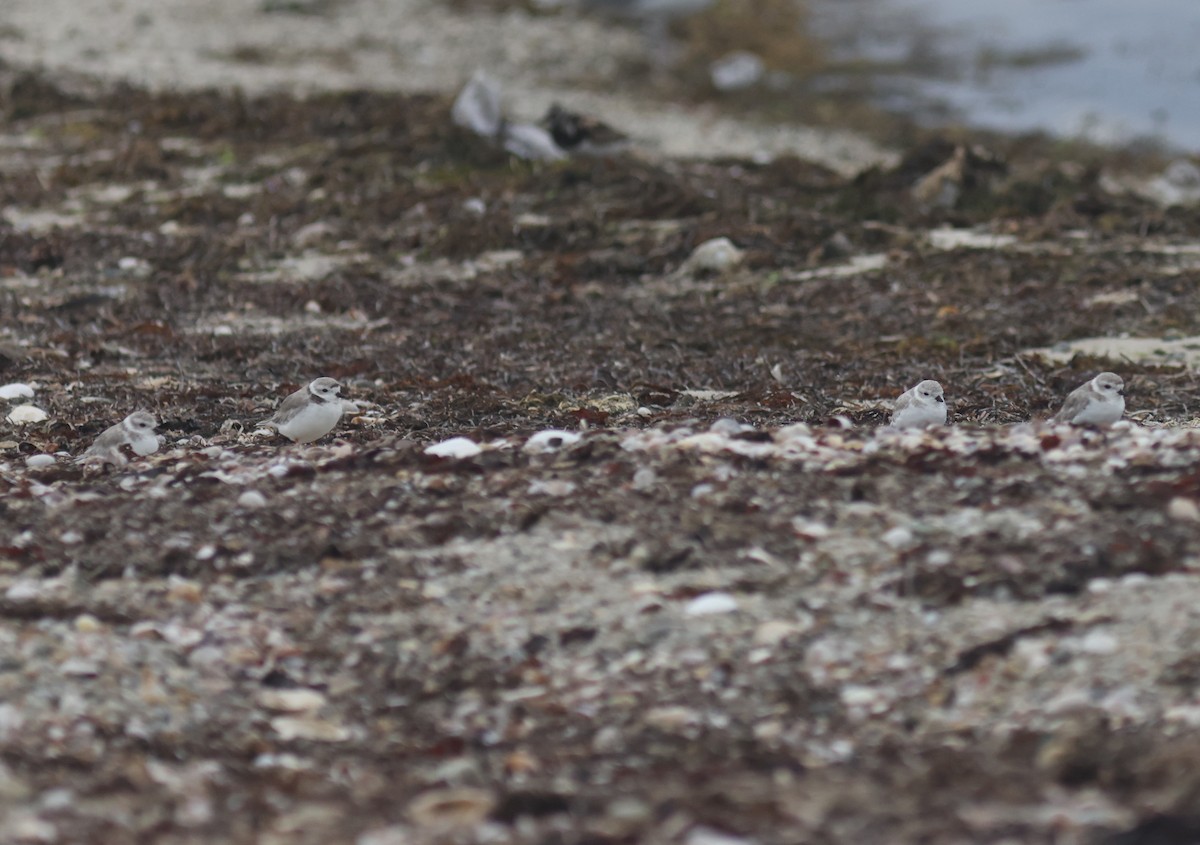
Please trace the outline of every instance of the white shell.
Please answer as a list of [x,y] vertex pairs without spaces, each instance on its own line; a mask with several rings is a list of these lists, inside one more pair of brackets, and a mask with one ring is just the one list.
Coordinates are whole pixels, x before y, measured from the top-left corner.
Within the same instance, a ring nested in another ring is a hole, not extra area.
[[481,447],[466,437],[455,437],[427,447],[423,453],[436,457],[458,459],[473,457],[479,454],[483,451]]
[[685,269],[692,271],[724,272],[740,263],[743,258],[743,252],[738,248],[727,237],[717,237],[704,242],[697,246],[685,263]]
[[738,610],[738,600],[733,595],[723,592],[710,592],[694,597],[684,608],[684,614],[691,616],[716,615],[729,613]]
[[31,404],[22,404],[12,409],[5,419],[10,423],[15,424],[25,424],[41,422],[49,418],[47,413],[40,408]]

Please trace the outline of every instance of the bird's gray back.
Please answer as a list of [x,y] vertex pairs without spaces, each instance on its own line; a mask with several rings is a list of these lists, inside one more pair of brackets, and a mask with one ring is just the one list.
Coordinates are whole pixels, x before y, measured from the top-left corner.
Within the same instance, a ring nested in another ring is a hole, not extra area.
[[287,396],[267,422],[283,424],[295,416],[307,403],[309,399],[308,387],[304,387]]

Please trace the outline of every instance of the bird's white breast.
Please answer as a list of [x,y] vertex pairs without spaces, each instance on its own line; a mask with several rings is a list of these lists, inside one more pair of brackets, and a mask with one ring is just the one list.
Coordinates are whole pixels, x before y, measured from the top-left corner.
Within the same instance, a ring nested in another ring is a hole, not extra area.
[[932,426],[945,425],[947,416],[945,403],[932,402],[934,403],[922,404],[914,403],[902,409],[893,416],[891,423],[895,428],[924,428]]
[[336,426],[342,414],[342,407],[340,401],[320,403],[309,403],[289,420],[277,426],[279,433],[295,442],[302,443],[310,442],[326,435]]
[[145,456],[153,453],[158,450],[160,443],[158,436],[151,432],[139,432],[127,436],[127,441],[134,453],[140,456]]
[[1092,398],[1081,412],[1075,415],[1071,422],[1077,425],[1109,426],[1118,421],[1124,415],[1125,403],[1124,398],[1119,395],[1111,399],[1104,399]]

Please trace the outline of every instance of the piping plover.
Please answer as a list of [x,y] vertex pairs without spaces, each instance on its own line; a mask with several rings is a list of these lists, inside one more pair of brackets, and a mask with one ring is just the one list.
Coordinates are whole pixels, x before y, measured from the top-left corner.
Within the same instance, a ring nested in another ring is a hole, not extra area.
[[927,428],[932,426],[945,425],[947,418],[947,411],[942,386],[935,380],[924,380],[904,393],[896,400],[890,425],[896,428]]
[[261,424],[265,427],[271,428],[296,443],[306,443],[319,439],[332,431],[342,416],[344,406],[339,394],[341,385],[332,378],[322,377],[289,395],[280,405],[274,415]]
[[1103,372],[1071,392],[1060,411],[1052,418],[1052,422],[1094,426],[1104,428],[1111,426],[1123,416],[1125,407],[1123,378],[1111,372]]
[[157,452],[160,444],[159,437],[153,432],[158,422],[150,412],[137,411],[127,416],[123,421],[110,427],[100,434],[91,446],[78,458],[78,462],[92,462],[125,465],[128,461],[122,450],[127,445],[135,455],[144,456]]

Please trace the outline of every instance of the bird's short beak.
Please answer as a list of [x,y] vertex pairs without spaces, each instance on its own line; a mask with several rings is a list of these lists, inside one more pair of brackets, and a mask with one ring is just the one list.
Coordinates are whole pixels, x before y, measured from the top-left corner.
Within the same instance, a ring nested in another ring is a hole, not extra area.
[[1118,395],[1123,396],[1125,395],[1125,391],[1122,389],[1117,391]]
[[945,401],[944,397],[940,396],[938,396],[936,401],[940,403],[944,403]]

